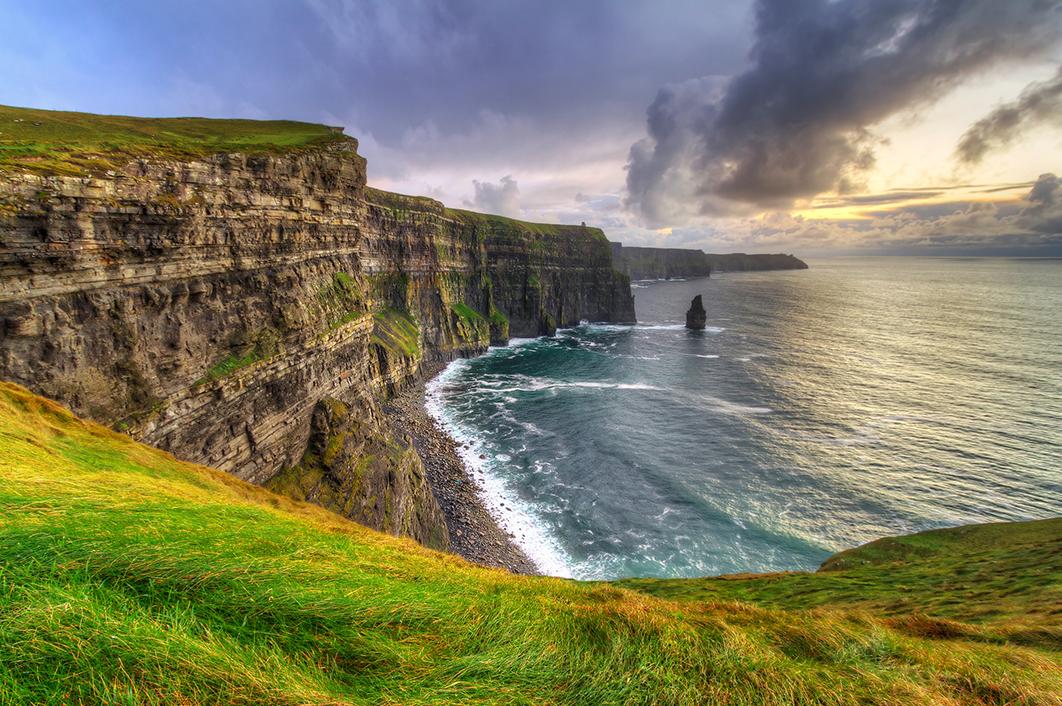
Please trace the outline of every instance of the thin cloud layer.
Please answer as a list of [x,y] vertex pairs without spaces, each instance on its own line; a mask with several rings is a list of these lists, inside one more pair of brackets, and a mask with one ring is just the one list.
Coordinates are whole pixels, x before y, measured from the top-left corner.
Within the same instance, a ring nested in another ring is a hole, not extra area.
[[872,129],[893,114],[934,103],[959,83],[990,67],[1005,61],[1027,61],[1058,42],[1062,17],[1058,0],[815,0],[759,0],[756,10],[756,39],[749,68],[726,83],[712,76],[663,87],[648,110],[648,136],[631,147],[628,168],[628,203],[652,225],[675,225],[708,215],[725,215],[750,209],[787,208],[796,200],[827,192],[847,193],[857,188],[864,173],[873,166],[880,139]]
[[717,252],[732,251],[861,252],[965,254],[1062,255],[1062,179],[1051,172],[1040,176],[1021,198],[1000,202],[958,201],[929,206],[913,204],[879,212],[873,218],[850,220],[812,219],[777,211],[754,217],[717,219],[709,225],[675,229],[666,235],[639,239],[645,244],[675,247],[695,247]]

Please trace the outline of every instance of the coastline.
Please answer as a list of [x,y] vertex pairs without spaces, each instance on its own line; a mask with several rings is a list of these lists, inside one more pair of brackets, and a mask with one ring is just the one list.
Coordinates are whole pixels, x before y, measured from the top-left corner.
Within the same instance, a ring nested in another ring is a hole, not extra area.
[[417,382],[393,397],[384,406],[386,417],[393,433],[400,437],[408,437],[421,457],[426,471],[429,485],[443,513],[451,538],[451,551],[474,563],[489,567],[502,568],[518,574],[533,575],[542,573],[535,563],[520,549],[511,535],[503,529],[487,508],[479,494],[479,486],[458,453],[458,444],[429,413],[425,405],[426,384],[445,368],[445,364],[434,364],[423,368]]

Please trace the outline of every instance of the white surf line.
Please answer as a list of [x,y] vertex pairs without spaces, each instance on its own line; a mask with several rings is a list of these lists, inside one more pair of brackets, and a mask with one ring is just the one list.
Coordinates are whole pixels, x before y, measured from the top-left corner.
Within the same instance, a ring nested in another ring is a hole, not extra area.
[[425,406],[429,413],[458,444],[458,451],[462,460],[471,472],[480,497],[489,512],[544,575],[572,578],[571,562],[557,540],[534,513],[493,469],[493,463],[505,462],[487,446],[484,441],[454,419],[446,410],[444,388],[467,363],[467,359],[453,361],[438,375],[427,383],[425,390]]

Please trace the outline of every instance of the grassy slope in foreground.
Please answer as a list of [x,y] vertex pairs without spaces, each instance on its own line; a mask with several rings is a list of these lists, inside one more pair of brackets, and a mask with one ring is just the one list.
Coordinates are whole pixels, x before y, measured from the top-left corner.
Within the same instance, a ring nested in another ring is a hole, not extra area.
[[[831,557],[817,572],[722,576],[697,579],[627,579],[617,584],[673,600],[690,601],[738,600],[787,609],[804,609],[822,606],[868,609],[883,615],[897,616],[916,612],[989,626],[1012,641],[1052,645],[1062,650],[1062,518],[1018,523],[999,523],[930,531],[906,536],[885,538]],[[938,621],[938,629],[950,629]]]
[[350,139],[327,126],[300,122],[193,118],[145,118],[103,115],[0,106],[0,171],[26,171],[41,174],[81,175],[115,169],[135,158],[188,159],[224,152],[275,153]]
[[69,412],[12,384],[0,385],[0,703],[498,703],[1043,703],[1056,703],[1062,684],[1059,653],[1046,643],[1011,644],[997,624],[958,625],[931,638],[923,628],[929,619],[880,618],[867,611],[829,610],[789,611],[730,601],[674,602],[609,586],[513,575],[471,566],[463,560],[368,530],[314,507],[290,501],[211,469],[191,465],[72,416]]

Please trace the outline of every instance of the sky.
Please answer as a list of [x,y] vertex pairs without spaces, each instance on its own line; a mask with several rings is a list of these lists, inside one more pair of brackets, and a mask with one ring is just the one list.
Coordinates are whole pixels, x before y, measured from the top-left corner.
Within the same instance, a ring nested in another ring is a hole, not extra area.
[[127,115],[280,118],[343,125],[368,159],[369,183],[380,188],[433,197],[453,206],[548,222],[587,222],[626,244],[701,248],[710,252],[791,252],[802,254],[1062,255],[1062,0],[447,0],[180,0],[126,1],[0,0],[0,104]]

